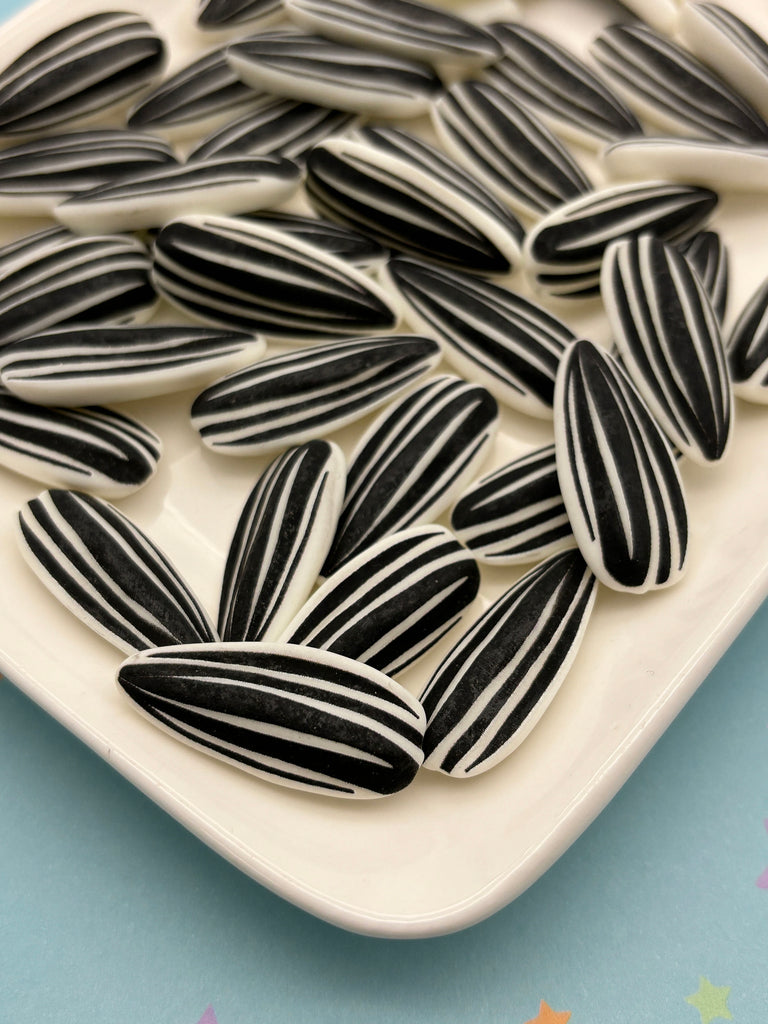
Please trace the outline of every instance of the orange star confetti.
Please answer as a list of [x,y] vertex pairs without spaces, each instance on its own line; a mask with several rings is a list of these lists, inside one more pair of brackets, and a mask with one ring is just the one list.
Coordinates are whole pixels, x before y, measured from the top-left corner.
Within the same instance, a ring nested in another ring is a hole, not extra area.
[[527,1024],[567,1024],[571,1016],[570,1011],[554,1011],[543,999],[540,1004],[539,1011],[536,1017],[525,1023]]

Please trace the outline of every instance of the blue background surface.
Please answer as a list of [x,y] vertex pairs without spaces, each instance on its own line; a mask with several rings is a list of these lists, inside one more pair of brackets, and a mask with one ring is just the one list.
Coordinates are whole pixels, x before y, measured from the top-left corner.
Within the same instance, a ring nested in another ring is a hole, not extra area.
[[[523,1024],[537,1017],[542,999],[574,1024],[706,1024],[710,1015],[686,1001],[703,979],[729,989],[726,1014],[709,1019],[761,1024],[768,1022],[768,615],[766,603],[634,776],[588,831],[544,877],[512,905],[472,929],[444,938],[406,942],[379,940],[348,934],[314,919],[260,888],[199,843],[5,680],[0,688],[0,1024],[214,1024],[293,1024],[310,1019],[322,1024]],[[0,0],[0,18],[23,5]]]

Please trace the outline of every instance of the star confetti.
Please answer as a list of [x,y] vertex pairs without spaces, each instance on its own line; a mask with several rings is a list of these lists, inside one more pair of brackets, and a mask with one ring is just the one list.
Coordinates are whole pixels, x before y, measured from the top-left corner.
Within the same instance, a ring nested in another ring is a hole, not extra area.
[[536,1017],[525,1023],[528,1024],[567,1024],[572,1014],[567,1011],[560,1012],[552,1010],[543,999],[540,1003],[539,1011]]
[[[768,867],[759,877],[756,881],[756,885],[761,888],[768,889]],[[764,820],[764,824],[768,831],[768,820]]]
[[730,986],[715,986],[705,977],[701,976],[698,991],[690,996],[686,997],[686,1001],[695,1007],[699,1012],[702,1024],[707,1024],[716,1019],[733,1020],[732,1016],[727,1006],[727,1001],[730,991]]
[[218,1024],[218,1022],[212,1005],[209,1005],[197,1024]]

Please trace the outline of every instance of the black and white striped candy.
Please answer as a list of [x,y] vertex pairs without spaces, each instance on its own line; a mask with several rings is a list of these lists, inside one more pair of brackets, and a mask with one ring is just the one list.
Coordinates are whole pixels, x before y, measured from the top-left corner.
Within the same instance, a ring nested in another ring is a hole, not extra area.
[[718,202],[717,194],[706,188],[653,181],[611,186],[571,201],[550,212],[532,229],[526,239],[523,255],[527,270],[534,284],[541,290],[557,296],[578,298],[595,294],[599,288],[600,267],[605,249],[614,239],[649,232],[674,243],[684,241],[702,227]]
[[441,353],[439,345],[430,339],[413,336],[391,336],[349,339],[281,354],[236,372],[211,385],[196,398],[191,410],[192,424],[208,447],[223,454],[254,455],[270,452],[326,435],[366,415],[424,376],[438,364]]
[[563,500],[557,473],[554,445],[546,445],[502,466],[474,483],[460,498],[451,512],[451,528],[458,538],[479,561],[494,565],[510,565],[534,561],[550,555],[567,544],[573,544],[573,535]]
[[189,161],[208,159],[215,156],[253,154],[266,156],[277,155],[298,161],[316,144],[333,134],[343,131],[359,123],[359,118],[349,112],[332,110],[314,104],[264,95],[257,98],[248,113],[214,131],[195,146],[186,156]]
[[430,101],[441,87],[440,80],[432,69],[424,64],[331,41],[320,36],[291,31],[272,31],[231,44],[227,51],[227,58],[233,71],[253,89],[354,113],[391,118],[411,118],[426,113]]
[[639,593],[676,583],[684,569],[688,538],[688,516],[682,484],[672,449],[626,374],[608,353],[582,339],[571,346],[563,358],[556,383],[555,404],[555,437],[558,480],[576,541],[585,559],[599,580],[611,588]]
[[502,201],[523,215],[537,216],[569,199],[591,190],[592,186],[572,156],[549,130],[522,106],[513,102],[492,85],[480,82],[463,82],[451,86],[432,106],[432,123],[444,148]]
[[0,72],[0,133],[29,133],[54,129],[81,119],[125,101],[140,89],[146,86],[162,72],[166,57],[164,43],[149,23],[136,14],[120,11],[108,11],[95,14],[64,26],[34,44]]
[[338,446],[323,440],[316,440],[299,447],[290,448],[268,466],[248,496],[238,521],[229,549],[224,573],[218,616],[220,638],[229,641],[276,640],[309,595],[318,577],[335,531],[343,499],[346,470],[345,458]]
[[441,514],[463,490],[482,462],[495,435],[498,419],[498,406],[487,390],[449,375],[442,375],[426,382],[392,405],[374,421],[361,438],[350,459],[345,498],[337,532],[323,571],[327,577],[376,541],[408,526],[427,522]]
[[393,794],[411,783],[422,761],[421,745],[425,722],[422,708],[406,689],[377,670],[338,655],[296,645],[221,643],[167,647],[134,655],[121,665],[117,683],[150,719],[199,750],[274,783],[335,797],[373,798]]
[[155,472],[161,452],[161,441],[155,433],[138,421],[115,411],[97,406],[73,409],[36,406],[0,392],[0,465],[47,485],[74,488],[112,498],[122,497],[144,486]]
[[318,145],[308,154],[305,186],[309,200],[320,215],[372,235],[383,245],[420,257],[479,274],[507,274],[519,261],[522,230],[511,214],[498,213],[488,205],[488,197],[481,200],[440,176],[441,166],[435,173],[379,144],[337,138]]
[[764,117],[768,117],[768,42],[735,14],[719,4],[707,2],[687,2],[680,9],[678,32],[684,45],[731,85],[736,92],[755,107]]
[[200,0],[197,12],[197,26],[203,30],[218,30],[245,26],[251,28],[263,27],[282,17],[284,13],[284,0]]
[[325,581],[287,627],[280,640],[335,652],[376,668],[388,675],[394,676],[416,661],[456,625],[477,594],[480,580],[477,563],[444,527],[430,525],[407,529],[385,538],[368,548]]
[[506,288],[466,275],[400,257],[389,260],[387,275],[408,305],[408,315],[416,327],[443,343],[446,360],[461,374],[484,385],[498,401],[529,415],[551,418],[555,376],[562,353],[575,336],[563,323],[543,309]]
[[645,233],[637,238],[617,240],[606,251],[601,274],[601,292],[607,316],[622,362],[662,429],[677,449],[700,465],[708,465],[724,457],[731,435],[733,398],[718,320],[705,289],[694,270],[677,249]]
[[489,64],[501,57],[501,46],[487,31],[434,5],[421,3],[416,0],[285,0],[287,12],[292,21],[303,29],[341,42],[396,54],[402,57],[435,65],[450,65],[452,69],[466,72]]
[[169,222],[158,234],[154,248],[153,278],[158,291],[177,307],[209,323],[289,338],[320,337],[392,330],[399,319],[386,292],[361,271],[291,234],[240,218],[192,215]]
[[699,138],[710,138],[735,143],[767,143],[768,126],[754,109],[686,50],[645,26],[618,24],[607,27],[593,41],[590,51],[616,89],[637,113],[667,131]]
[[609,180],[636,180],[641,177],[696,184],[724,191],[751,192],[768,192],[768,144],[751,144],[672,137],[643,137],[612,144],[601,153],[601,162]]
[[750,402],[768,405],[768,279],[765,279],[748,300],[733,326],[727,341],[727,355],[734,393],[739,397]]
[[208,213],[225,215],[253,211],[278,205],[296,193],[301,181],[301,169],[290,160],[278,157],[233,157],[225,156],[138,173],[125,180],[108,184],[70,198],[58,205],[54,212],[58,221],[80,234],[131,231],[157,227],[192,210],[203,210]]
[[483,79],[494,86],[512,102],[530,109],[557,133],[591,148],[613,139],[642,134],[641,126],[632,112],[588,66],[552,40],[526,26],[509,23],[496,23],[489,28],[502,45],[505,57],[483,73]]
[[241,366],[246,359],[258,359],[266,347],[264,340],[241,332],[229,332],[193,326],[144,325],[124,327],[113,326],[61,328],[40,334],[27,336],[7,346],[0,355],[0,383],[20,399],[41,405],[76,406],[135,400],[201,386],[219,375]]
[[247,214],[247,219],[255,224],[274,228],[293,235],[306,242],[361,269],[370,270],[377,269],[387,260],[388,250],[372,238],[354,229],[322,218],[305,216],[278,211],[261,211],[254,214]]
[[50,214],[57,203],[67,197],[153,168],[174,165],[177,160],[168,144],[148,134],[114,129],[95,129],[42,138],[3,150],[0,154],[0,212],[10,215],[25,215]]
[[157,302],[157,295],[150,279],[150,259],[144,246],[129,235],[105,235],[80,238],[63,229],[42,231],[0,249],[0,345],[60,325],[81,324],[128,323],[149,318]]
[[576,549],[557,554],[532,570],[488,608],[447,655],[429,681],[421,697],[427,718],[424,767],[459,778],[475,777],[499,764],[528,736],[554,698],[578,653],[594,604],[597,581]]
[[218,639],[210,619],[172,564],[142,531],[109,503],[74,491],[51,490],[30,501],[19,513],[20,545],[24,558],[43,583],[73,614],[120,650],[128,653],[167,644],[209,642]]
[[197,58],[173,73],[148,94],[130,111],[127,123],[129,128],[142,130],[157,131],[182,137],[191,133],[198,134],[203,131],[209,131],[227,121],[260,98],[256,92],[241,81],[229,66],[226,57],[226,47],[219,47]]
[[709,296],[714,310],[721,324],[724,320],[727,303],[729,280],[729,267],[728,252],[719,234],[714,231],[701,231],[678,247],[697,274]]

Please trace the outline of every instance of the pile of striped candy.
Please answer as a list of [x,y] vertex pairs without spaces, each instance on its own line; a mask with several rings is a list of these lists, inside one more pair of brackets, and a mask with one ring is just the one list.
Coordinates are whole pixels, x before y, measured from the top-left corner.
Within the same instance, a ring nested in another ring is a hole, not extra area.
[[[87,624],[128,654],[117,681],[139,710],[180,739],[271,781],[336,796],[377,797],[403,789],[421,766],[464,778],[486,771],[514,750],[538,721],[573,664],[599,587],[638,593],[673,584],[685,570],[689,527],[679,462],[717,463],[730,444],[734,398],[768,401],[768,283],[759,289],[723,342],[728,259],[716,233],[705,229],[721,188],[764,188],[768,141],[768,44],[714,3],[636,3],[637,12],[684,42],[697,57],[643,22],[607,27],[592,43],[595,71],[522,22],[506,20],[479,27],[445,10],[398,0],[256,0],[250,3],[208,0],[179,32],[215,33],[216,44],[195,61],[167,70],[167,46],[140,14],[92,13],[41,38],[0,71],[0,206],[9,216],[34,214],[56,222],[0,248],[0,457],[4,465],[52,486],[18,514],[23,555],[50,590]],[[142,530],[108,502],[148,483],[161,455],[161,439],[139,421],[105,406],[195,388],[191,424],[216,454],[267,458],[240,514],[227,556],[216,624],[167,557]],[[479,478],[499,422],[499,406],[554,422],[554,441]],[[578,337],[557,314],[601,298],[614,342],[613,351]],[[479,565],[535,565],[472,621],[470,609],[481,587]],[[451,642],[418,699],[394,678],[437,644]],[[327,435],[364,419],[366,425],[349,460]],[[608,177],[635,179],[597,188],[585,171],[596,151]],[[442,357],[454,372],[434,373]]]

